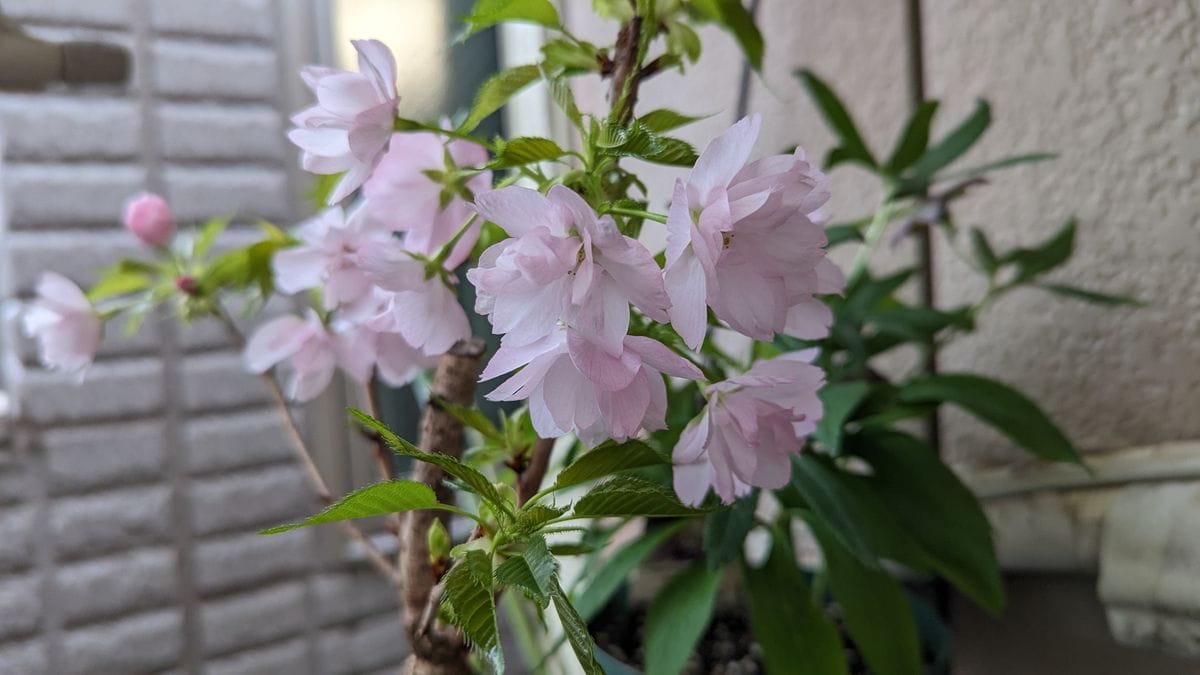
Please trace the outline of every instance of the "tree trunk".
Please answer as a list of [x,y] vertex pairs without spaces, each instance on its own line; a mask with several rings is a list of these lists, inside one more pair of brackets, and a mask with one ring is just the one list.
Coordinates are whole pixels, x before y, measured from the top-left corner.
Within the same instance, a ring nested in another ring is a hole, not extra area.
[[[436,610],[440,597],[430,597],[443,570],[435,570],[430,562],[426,535],[435,517],[448,522],[449,513],[422,510],[410,512],[404,519],[398,565],[403,584],[404,626],[409,639],[410,654],[402,672],[414,675],[463,675],[471,672],[468,663],[468,648],[456,628],[437,625]],[[455,344],[438,362],[431,388],[431,402],[426,408],[421,427],[421,450],[461,457],[464,435],[462,425],[434,402],[440,399],[462,406],[472,405],[484,344],[479,339]],[[444,485],[445,473],[436,466],[421,462],[414,468],[413,478],[431,486],[442,503],[454,504],[454,493]]]

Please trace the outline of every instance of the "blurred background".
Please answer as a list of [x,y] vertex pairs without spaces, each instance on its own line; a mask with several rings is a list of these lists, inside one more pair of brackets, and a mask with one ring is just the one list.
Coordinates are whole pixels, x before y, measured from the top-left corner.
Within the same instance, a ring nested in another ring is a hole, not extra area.
[[[666,106],[712,116],[681,134],[699,146],[733,122],[741,91],[748,109],[765,115],[759,155],[799,144],[821,158],[833,141],[791,72],[804,65],[835,85],[874,147],[887,147],[921,97],[942,99],[940,120],[949,126],[984,96],[993,104],[993,128],[966,161],[974,164],[1018,152],[1056,151],[1059,160],[1002,173],[972,192],[958,212],[960,224],[981,226],[1003,247],[1041,240],[1073,213],[1080,218],[1077,253],[1062,278],[1150,301],[1145,309],[1101,309],[1030,292],[1007,298],[984,316],[981,333],[944,353],[941,366],[995,375],[1033,396],[1090,456],[1096,476],[1032,465],[1000,438],[953,413],[944,419],[942,449],[986,503],[1009,582],[1010,607],[995,619],[954,598],[946,609],[958,673],[1192,673],[1200,669],[1200,395],[1200,293],[1200,189],[1200,8],[1194,0],[1107,0],[1091,3],[1029,2],[760,0],[756,4],[767,47],[763,76],[746,78],[739,50],[723,32],[706,31],[702,61],[684,76],[665,74],[642,89],[642,109]],[[309,512],[313,501],[262,388],[215,326],[182,332],[165,320],[146,324],[134,340],[112,334],[84,384],[36,368],[30,346],[8,324],[1,339],[8,407],[0,444],[0,673],[367,673],[393,670],[405,653],[393,597],[334,532],[314,529],[263,539],[254,530]],[[256,217],[292,224],[310,212],[307,183],[285,138],[287,116],[308,101],[296,71],[305,62],[352,66],[349,38],[378,37],[397,53],[402,116],[433,117],[460,109],[488,72],[536,58],[539,30],[514,25],[450,47],[469,0],[0,0],[0,13],[38,40],[97,42],[126,49],[132,66],[122,82],[10,83],[14,61],[0,61],[3,294],[27,295],[41,270],[56,270],[81,281],[135,245],[117,223],[122,201],[143,188],[165,194],[185,223],[235,212],[247,238]],[[343,428],[344,393],[336,392],[305,408],[305,422],[335,493],[369,480],[371,457]],[[875,208],[874,180],[843,167],[833,173],[832,220],[857,218]],[[510,130],[561,137],[562,127],[544,91],[520,95],[503,121]],[[936,296],[947,303],[974,293],[973,279],[945,247],[934,249]],[[569,28],[602,45],[612,41],[616,25],[593,18],[588,0],[560,0]],[[599,81],[582,80],[577,93],[584,108],[600,111],[605,103]],[[662,207],[675,171],[651,168],[653,206]],[[400,392],[390,405],[401,428],[415,418]],[[0,23],[0,54],[20,38]],[[904,242],[889,253],[901,265],[912,253]]]

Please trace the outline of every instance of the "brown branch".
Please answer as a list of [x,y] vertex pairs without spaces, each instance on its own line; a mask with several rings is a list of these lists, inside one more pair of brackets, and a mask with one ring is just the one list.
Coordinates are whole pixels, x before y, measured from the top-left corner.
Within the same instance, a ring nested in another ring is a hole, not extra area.
[[613,121],[623,125],[632,118],[637,99],[639,79],[637,71],[642,28],[642,18],[636,15],[621,26],[614,49],[612,76],[612,86],[610,96],[614,110]]
[[523,506],[532,496],[538,492],[549,465],[549,461],[554,447],[555,439],[538,439],[531,448],[529,462],[520,473],[517,483],[517,506]]
[[[429,616],[436,616],[436,608],[429,605],[439,601],[432,592],[438,581],[430,563],[426,536],[434,518],[440,518],[448,525],[448,514],[430,511],[412,511],[403,519],[402,542],[398,560],[400,573],[405,582],[402,592],[405,628],[408,634],[411,652],[403,672],[425,674],[465,674],[470,672],[467,660],[467,648],[460,634],[452,628],[430,625]],[[440,399],[466,406],[473,402],[477,375],[484,348],[482,340],[474,339],[457,344],[438,361],[431,388],[431,399]],[[464,434],[461,422],[432,403],[426,407],[421,427],[421,450],[458,457],[462,454]],[[454,494],[444,483],[445,475],[441,469],[429,463],[420,463],[414,469],[413,478],[432,486],[442,503],[454,504]]]

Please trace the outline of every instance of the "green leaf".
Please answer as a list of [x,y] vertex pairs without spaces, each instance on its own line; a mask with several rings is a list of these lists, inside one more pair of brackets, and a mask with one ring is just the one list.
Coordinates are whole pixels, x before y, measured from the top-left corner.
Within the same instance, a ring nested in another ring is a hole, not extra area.
[[792,481],[814,513],[829,523],[843,545],[862,565],[872,568],[879,568],[878,557],[861,525],[860,511],[854,500],[854,495],[845,491],[841,479],[841,473],[827,457],[806,452],[793,459]]
[[801,69],[796,73],[817,107],[818,111],[839,140],[840,145],[831,151],[824,168],[829,169],[840,163],[848,161],[861,163],[868,168],[876,168],[877,164],[862,138],[853,120],[838,97],[828,85],[809,70]]
[[422,482],[407,480],[394,480],[373,484],[350,493],[319,513],[299,522],[261,530],[260,534],[278,534],[302,527],[325,523],[376,516],[422,509],[438,508],[440,505],[432,489]]
[[504,673],[504,659],[500,643],[494,598],[492,561],[487,554],[479,550],[471,550],[451,568],[444,578],[445,586],[444,602],[452,608],[454,624],[460,628],[467,639],[486,659],[497,674]]
[[870,391],[869,383],[858,381],[838,383],[827,385],[819,392],[824,408],[822,419],[818,423],[814,436],[816,440],[826,447],[832,455],[840,452],[844,425]]
[[1000,261],[1004,264],[1013,264],[1017,270],[1011,284],[1019,284],[1033,279],[1065,263],[1073,253],[1077,221],[1073,218],[1041,245],[1033,248],[1018,248],[1001,256]]
[[672,130],[700,120],[705,116],[689,116],[670,109],[662,108],[653,110],[639,117],[638,121],[646,128],[653,132],[658,133]]
[[507,69],[498,73],[490,78],[481,85],[469,114],[459,128],[459,132],[466,133],[475,129],[482,121],[505,105],[514,94],[540,78],[540,71],[537,65],[525,65]]
[[809,518],[808,523],[824,554],[824,568],[831,591],[841,608],[844,622],[872,673],[879,675],[921,675],[922,671],[919,639],[911,608],[902,587],[887,572],[862,566],[841,544],[825,522],[818,518]]
[[506,142],[500,147],[495,157],[487,164],[493,168],[506,168],[544,161],[555,160],[565,155],[567,151],[550,139],[538,137],[517,137]]
[[430,402],[452,416],[464,425],[477,431],[487,440],[501,442],[505,440],[503,434],[498,430],[490,419],[478,408],[462,406],[438,397],[433,397]]
[[350,408],[349,413],[361,425],[375,432],[397,454],[435,465],[451,476],[461,481],[476,494],[496,507],[503,514],[511,515],[509,504],[500,494],[493,483],[479,472],[456,459],[445,454],[424,452],[407,441],[399,437],[380,421],[359,410]]
[[826,228],[825,232],[827,238],[826,249],[831,249],[840,244],[848,242],[863,242],[863,234],[858,226],[847,224],[845,225],[834,225]]
[[556,577],[553,582],[552,599],[567,639],[572,648],[585,675],[605,675],[605,671],[596,660],[596,648],[585,621],[568,599]]
[[524,506],[517,514],[514,529],[517,536],[536,533],[548,522],[563,515],[567,510],[566,508],[548,506],[540,504],[533,504]]
[[554,486],[556,490],[629,470],[668,463],[664,458],[643,442],[637,439],[619,443],[609,441],[588,452],[558,474]]
[[938,106],[938,101],[926,101],[920,105],[910,118],[902,135],[886,164],[884,170],[893,175],[897,175],[917,161],[926,151],[928,144],[931,123]]
[[679,502],[671,488],[635,476],[617,476],[598,485],[574,505],[574,515],[585,517],[632,516],[654,517],[699,515],[705,511],[688,507]]
[[755,524],[755,510],[757,502],[757,492],[734,501],[730,507],[716,511],[708,515],[705,521],[703,545],[710,571],[715,570],[741,557],[744,539]]
[[541,49],[545,64],[550,70],[585,71],[597,71],[601,68],[597,57],[600,51],[598,47],[590,43],[584,42],[576,42],[564,39],[556,39],[546,42]]
[[693,146],[685,141],[672,137],[657,137],[659,147],[658,151],[643,155],[634,155],[651,162],[671,166],[692,167],[698,159],[698,154]]
[[553,28],[560,25],[559,14],[550,0],[478,0],[471,14],[463,19],[468,25],[468,35],[501,22],[508,21],[521,21],[534,23]]
[[906,403],[945,402],[957,405],[990,425],[1030,452],[1044,459],[1082,464],[1082,460],[1066,436],[1033,402],[1009,386],[987,378],[965,374],[940,374],[910,381],[902,385],[899,391],[900,401]]
[[912,173],[919,180],[927,182],[939,171],[960,157],[977,141],[991,123],[990,107],[986,101],[978,99],[975,109],[971,115],[945,137],[926,151],[913,167]]
[[630,542],[611,556],[590,579],[589,583],[574,599],[574,606],[585,620],[590,620],[603,608],[632,572],[636,568],[658,547],[682,528],[685,522],[679,521],[660,527],[654,528]]
[[1054,153],[1029,153],[1012,156],[960,171],[943,174],[941,178],[945,180],[966,179],[974,178],[993,171],[1029,163],[1036,163],[1055,159],[1058,156]]
[[272,257],[277,251],[290,245],[290,238],[273,236],[245,247],[231,250],[215,258],[198,280],[199,287],[202,294],[210,295],[221,289],[245,290],[255,285],[264,296],[273,290],[274,275],[271,266]]
[[218,217],[210,219],[206,222],[196,235],[192,247],[192,254],[195,258],[202,259],[208,252],[217,239],[227,228],[232,220],[228,217]]
[[734,36],[751,66],[758,72],[762,69],[765,46],[762,35],[755,23],[753,15],[747,10],[740,0],[692,0],[692,5],[710,20],[720,25]]
[[667,21],[666,26],[666,47],[669,53],[685,58],[691,63],[695,64],[701,55],[702,44],[699,36],[694,29],[680,21]]
[[104,274],[87,293],[87,299],[92,303],[111,298],[145,290],[151,286],[155,281],[152,276],[143,271],[130,269],[121,265],[117,265]]
[[990,276],[995,274],[1000,265],[1000,263],[984,232],[978,228],[972,227],[969,232],[973,255],[976,262],[984,272]]
[[745,587],[749,600],[751,621],[755,639],[761,647],[766,671],[772,675],[847,675],[842,642],[836,628],[830,623],[814,600],[802,573],[782,537],[776,535],[771,555],[761,569],[752,569],[744,565]]
[[518,587],[533,601],[543,609],[548,606],[558,567],[557,562],[551,554],[543,537],[537,536],[529,539],[522,554],[509,558],[495,568],[494,576],[496,581],[504,585]]
[[668,581],[652,600],[648,610],[644,632],[645,672],[666,675],[676,675],[682,671],[710,621],[722,575],[721,570],[713,571],[702,561],[698,560]]
[[[983,607],[996,614],[1004,604],[1003,587],[992,541],[990,525],[973,494],[926,444],[906,434],[889,430],[868,430],[848,441],[855,454],[871,464],[872,474],[869,478],[851,477],[884,505],[886,517],[896,520],[895,528],[911,537],[920,548],[926,564]],[[901,554],[892,558],[906,564],[916,562]]]
[[1035,284],[1037,288],[1062,296],[1100,305],[1143,307],[1148,305],[1142,301],[1128,296],[1113,295],[1061,284]]
[[543,74],[544,79],[547,83],[551,96],[555,102],[573,124],[579,129],[583,129],[582,115],[577,105],[574,95],[565,77],[551,77]]

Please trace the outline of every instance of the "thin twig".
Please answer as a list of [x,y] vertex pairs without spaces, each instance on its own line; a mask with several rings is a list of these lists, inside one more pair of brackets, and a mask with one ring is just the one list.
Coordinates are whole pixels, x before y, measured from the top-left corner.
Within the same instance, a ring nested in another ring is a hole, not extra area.
[[[272,368],[261,375],[284,422],[285,431],[318,499],[327,506],[333,503],[333,496],[313,459]],[[352,521],[339,521],[339,525],[350,537],[361,545],[369,562],[391,583],[399,585],[399,578],[397,568],[375,545],[367,535]],[[245,339],[234,321],[219,307],[214,310],[214,315],[221,323],[240,349],[245,345]]]
[[530,460],[524,471],[521,472],[517,482],[517,505],[522,506],[534,495],[538,492],[549,466],[549,461],[554,447],[555,439],[538,439],[534,444],[530,452]]

